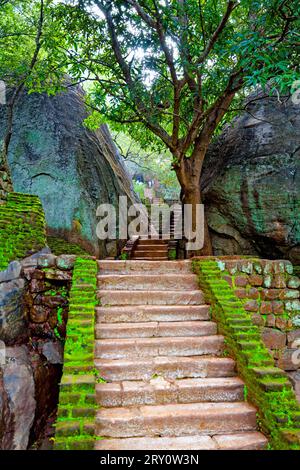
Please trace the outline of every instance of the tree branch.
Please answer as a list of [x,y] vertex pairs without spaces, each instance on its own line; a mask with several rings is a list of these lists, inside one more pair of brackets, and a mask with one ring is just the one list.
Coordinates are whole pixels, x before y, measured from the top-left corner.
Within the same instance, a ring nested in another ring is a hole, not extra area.
[[226,11],[223,16],[217,28],[211,37],[206,47],[201,55],[197,61],[198,64],[204,62],[207,57],[217,41],[220,35],[224,29],[233,11],[237,6],[238,4],[233,0],[229,0]]

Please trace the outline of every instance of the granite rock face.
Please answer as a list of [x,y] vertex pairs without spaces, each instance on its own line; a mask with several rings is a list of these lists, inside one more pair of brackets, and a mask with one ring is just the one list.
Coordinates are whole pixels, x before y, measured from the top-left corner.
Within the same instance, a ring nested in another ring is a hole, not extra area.
[[[77,87],[53,97],[38,94],[24,95],[16,107],[14,122],[14,130],[10,148],[9,159],[15,191],[39,196],[43,204],[49,234],[63,238],[72,243],[77,243],[95,256],[108,254],[105,243],[98,240],[96,234],[96,227],[99,220],[96,216],[96,209],[100,203],[112,203],[117,206],[119,195],[125,195],[134,200],[131,184],[121,158],[113,142],[107,127],[103,126],[96,131],[90,131],[82,124],[88,113],[84,105],[82,89]],[[4,109],[0,107],[0,139],[4,121]]]
[[2,379],[3,387],[1,391],[1,395],[6,398],[6,414],[5,425],[2,436],[0,436],[0,441],[2,441],[2,449],[26,450],[29,442],[30,430],[34,420],[36,406],[34,378],[29,356],[26,346],[17,346],[10,348],[6,348],[6,364],[2,366]]
[[20,278],[6,282],[0,283],[0,338],[7,344],[11,344],[17,342],[21,343],[26,339],[28,335],[26,319],[25,320],[23,305],[23,299],[25,291],[25,283],[23,279]]
[[202,185],[215,254],[220,255],[243,254],[257,254],[266,258],[287,258],[296,264],[300,264],[300,106],[285,98],[266,97],[261,92],[248,98],[247,112],[235,119],[233,125],[227,127],[215,143],[211,145],[203,168]]

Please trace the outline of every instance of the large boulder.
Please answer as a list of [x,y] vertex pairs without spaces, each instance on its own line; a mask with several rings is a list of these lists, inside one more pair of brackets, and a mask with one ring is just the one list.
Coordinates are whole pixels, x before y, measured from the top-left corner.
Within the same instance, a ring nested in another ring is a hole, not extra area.
[[233,124],[227,127],[215,143],[211,145],[203,168],[202,185],[215,254],[221,255],[242,254],[256,254],[268,258],[287,258],[296,264],[300,263],[300,106],[293,103],[291,99],[274,97],[268,97],[261,92],[248,97],[247,111],[234,120]]
[[[9,152],[9,159],[15,191],[38,195],[42,201],[45,212],[49,235],[61,237],[72,243],[78,243],[90,253],[103,256],[107,254],[106,244],[98,241],[96,234],[96,224],[100,220],[96,218],[96,209],[100,203],[111,203],[118,206],[118,195],[127,195],[133,202],[134,198],[129,177],[113,142],[107,127],[103,126],[94,132],[89,130],[82,124],[87,115],[82,89],[75,87],[54,97],[40,94],[23,95],[16,107],[14,118],[13,134]],[[4,106],[0,107],[0,140],[4,127]]]

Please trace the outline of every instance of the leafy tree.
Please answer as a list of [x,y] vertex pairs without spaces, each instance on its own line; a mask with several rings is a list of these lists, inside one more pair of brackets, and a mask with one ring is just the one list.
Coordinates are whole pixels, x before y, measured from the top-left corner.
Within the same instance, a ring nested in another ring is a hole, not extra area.
[[[69,57],[73,64],[71,68],[73,76],[81,77],[85,74],[94,85],[89,87],[89,105],[95,110],[94,119],[103,116],[118,129],[124,129],[144,146],[152,148],[166,147],[173,156],[172,167],[176,174],[182,189],[183,201],[194,205],[201,202],[200,181],[202,165],[210,142],[224,121],[232,119],[238,101],[244,92],[259,85],[264,87],[268,85],[279,93],[288,88],[299,76],[299,29],[300,5],[298,0],[76,0],[61,5],[60,20],[69,44]],[[211,247],[207,230],[204,253],[211,253]]]
[[13,132],[14,111],[17,103],[25,89],[29,93],[33,91],[46,91],[50,93],[54,93],[61,89],[63,75],[66,69],[65,64],[65,53],[62,47],[63,43],[63,37],[57,23],[55,23],[53,12],[55,5],[54,0],[0,0],[0,79],[6,84],[6,100],[4,104],[6,116],[6,125],[3,132],[4,136],[0,153],[0,204],[4,202],[8,192],[12,191],[13,187],[7,159],[9,146]]

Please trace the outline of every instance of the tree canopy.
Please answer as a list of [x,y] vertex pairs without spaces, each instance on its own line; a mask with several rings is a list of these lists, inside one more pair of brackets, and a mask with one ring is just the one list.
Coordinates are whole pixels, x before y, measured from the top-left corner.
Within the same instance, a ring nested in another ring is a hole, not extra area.
[[144,145],[161,142],[170,149],[176,160],[192,155],[196,140],[205,128],[211,135],[225,116],[216,117],[215,109],[229,108],[234,109],[238,106],[234,99],[237,91],[250,89],[258,85],[265,86],[270,83],[279,93],[290,88],[292,84],[299,76],[299,48],[300,6],[297,0],[110,0],[68,1],[69,8],[61,7],[61,19],[72,53],[71,74],[80,77],[88,73],[94,84],[90,89],[91,104],[98,110],[101,116],[115,124],[125,125],[129,132]]
[[209,144],[224,122],[230,121],[241,108],[241,101],[245,95],[259,86],[278,95],[289,90],[299,77],[300,25],[300,0],[23,0],[0,0],[1,15],[0,22],[0,76],[12,86],[25,87],[30,91],[56,92],[62,85],[64,74],[68,74],[73,82],[83,83],[87,92],[87,104],[92,113],[87,120],[88,125],[96,127],[103,121],[107,122],[118,132],[125,132],[147,151],[161,151],[162,159],[166,150],[172,155],[172,169],[176,172],[184,202],[195,205],[201,202],[200,182],[202,166]]

